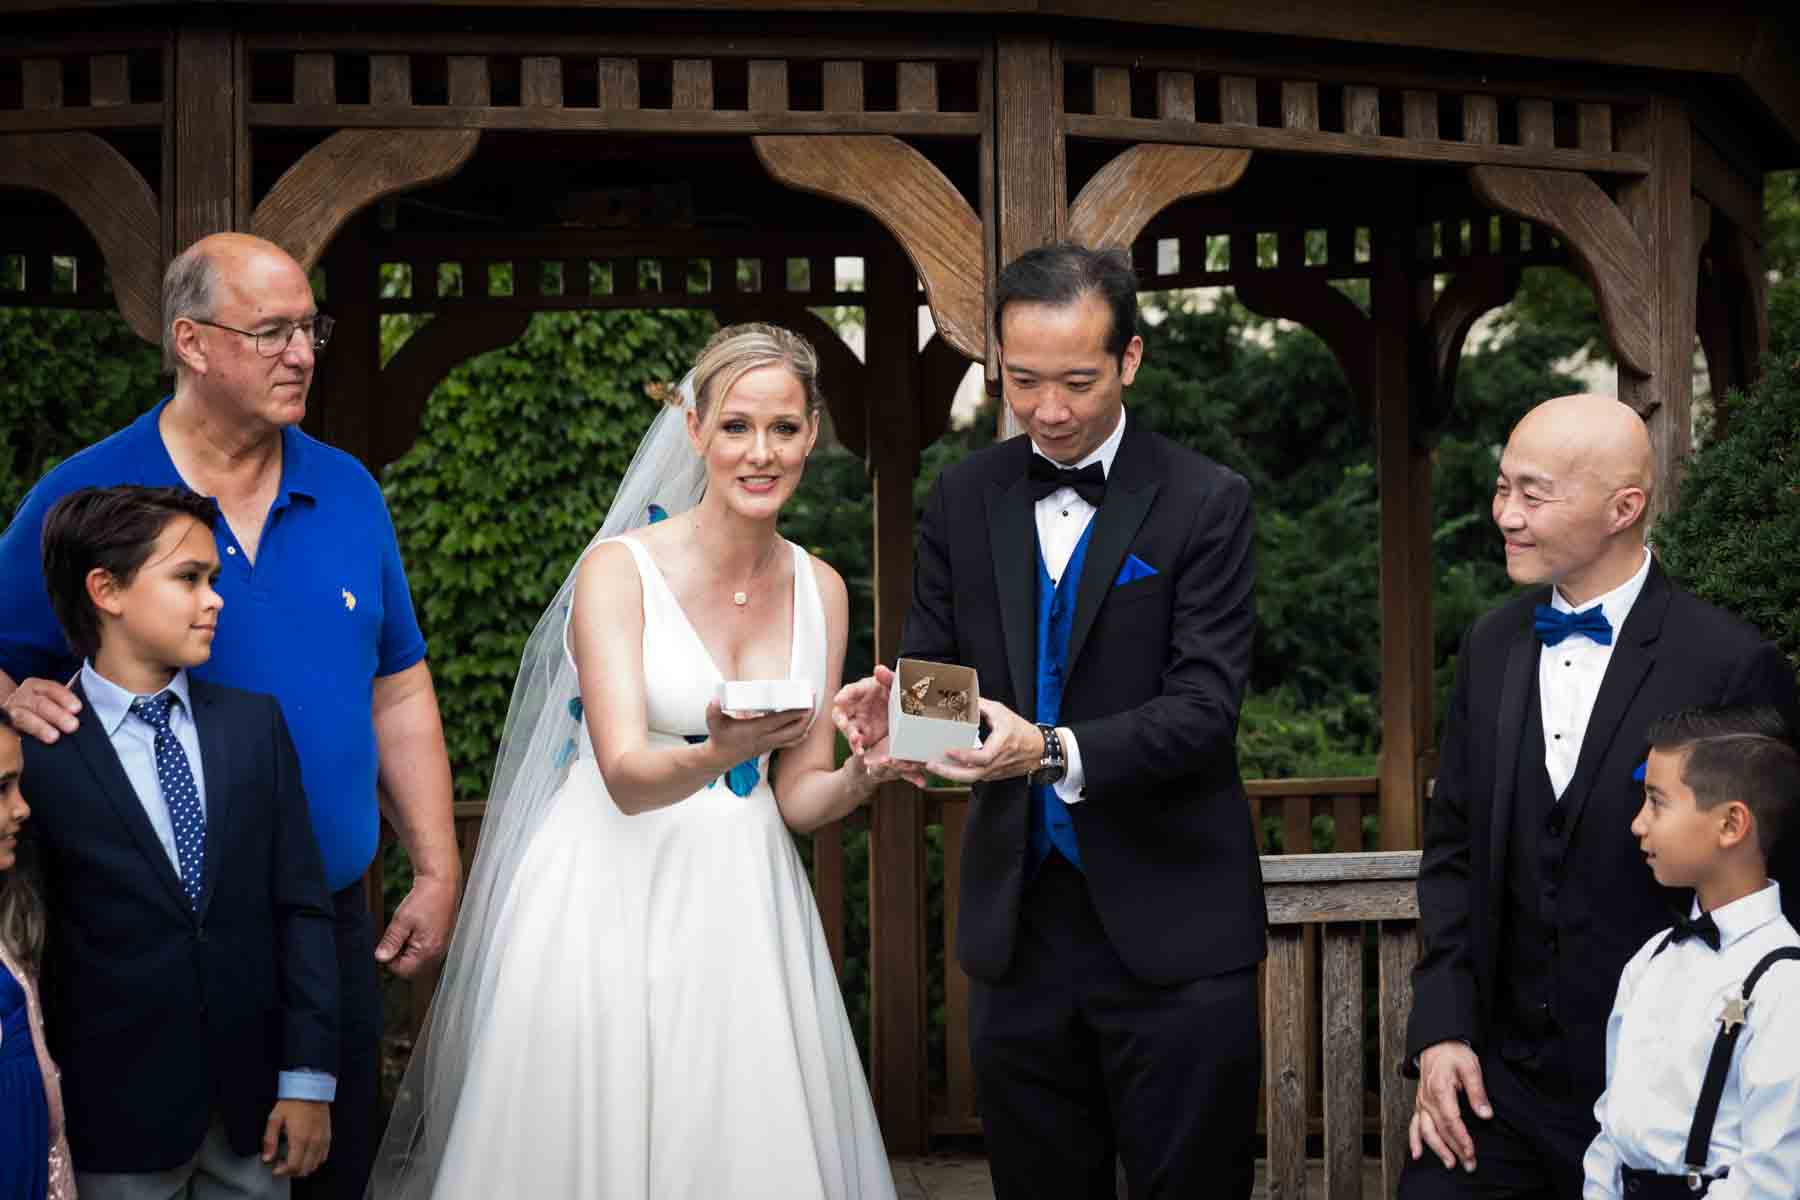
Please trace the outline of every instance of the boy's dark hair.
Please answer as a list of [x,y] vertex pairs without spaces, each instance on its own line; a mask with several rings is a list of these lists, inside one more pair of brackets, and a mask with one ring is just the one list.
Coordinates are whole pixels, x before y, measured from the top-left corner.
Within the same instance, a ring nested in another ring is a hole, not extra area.
[[1002,338],[1003,315],[1008,304],[1016,302],[1070,305],[1091,293],[1103,301],[1111,312],[1111,326],[1106,343],[1107,352],[1120,361],[1131,338],[1138,333],[1137,280],[1128,251],[1121,249],[1093,249],[1070,241],[1029,250],[1001,269],[995,283],[994,322],[996,342]]
[[52,609],[74,654],[90,659],[100,648],[100,619],[87,593],[86,578],[95,567],[106,570],[122,587],[130,584],[169,522],[179,516],[190,516],[211,529],[217,510],[213,501],[185,488],[151,488],[136,486],[80,489],[59,499],[46,515],[42,535],[43,574]]
[[1767,857],[1777,845],[1800,800],[1800,757],[1791,740],[1791,732],[1779,712],[1769,707],[1691,708],[1663,717],[1652,725],[1646,736],[1652,748],[1663,753],[1683,753],[1681,780],[1694,794],[1697,807],[1705,811],[1732,800],[1742,801],[1754,815],[1761,852]]

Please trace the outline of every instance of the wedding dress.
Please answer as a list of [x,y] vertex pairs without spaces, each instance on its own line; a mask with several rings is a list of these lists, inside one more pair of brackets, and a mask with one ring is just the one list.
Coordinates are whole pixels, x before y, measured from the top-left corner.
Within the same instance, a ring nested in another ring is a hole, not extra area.
[[[669,807],[634,816],[623,815],[608,795],[575,697],[568,698],[567,774],[523,848],[512,878],[496,881],[493,931],[468,983],[466,1067],[442,1118],[445,1132],[429,1195],[443,1200],[531,1197],[535,1200],[717,1200],[726,1196],[810,1200],[889,1200],[896,1193],[808,879],[770,787],[767,754]],[[646,548],[624,536],[641,577],[647,713],[652,745],[675,746],[706,735],[705,710],[721,675]],[[827,639],[823,610],[809,555],[794,546],[790,677],[811,682],[821,710],[825,702]]]

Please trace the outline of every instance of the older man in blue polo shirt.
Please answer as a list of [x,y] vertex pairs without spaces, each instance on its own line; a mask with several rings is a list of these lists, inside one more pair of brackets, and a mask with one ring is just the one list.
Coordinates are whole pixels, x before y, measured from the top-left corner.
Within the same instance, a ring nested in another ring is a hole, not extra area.
[[[295,1196],[361,1198],[375,1150],[381,1011],[376,961],[407,977],[443,954],[454,918],[461,873],[452,824],[450,775],[437,703],[394,532],[377,483],[355,459],[300,432],[317,349],[330,333],[302,268],[276,245],[243,234],[204,238],[170,263],[163,286],[163,354],[176,379],[174,394],[129,426],[58,465],[27,495],[0,544],[0,695],[18,728],[47,742],[75,729],[83,706],[66,684],[80,667],[58,630],[42,585],[39,542],[44,515],[60,496],[89,485],[186,486],[218,501],[224,607],[210,660],[196,676],[278,697],[295,742],[328,883],[335,893],[343,1007],[331,1154],[325,1169],[294,1187]],[[415,885],[376,947],[359,886],[378,846],[378,793],[415,867]]]

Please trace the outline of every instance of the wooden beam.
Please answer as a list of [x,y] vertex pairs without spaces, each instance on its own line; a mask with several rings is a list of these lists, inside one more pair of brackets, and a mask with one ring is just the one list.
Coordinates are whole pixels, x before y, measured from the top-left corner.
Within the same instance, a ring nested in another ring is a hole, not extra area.
[[[1375,382],[1374,343],[1369,317],[1351,300],[1322,277],[1273,277],[1273,271],[1240,275],[1234,285],[1234,293],[1246,307],[1267,318],[1294,321],[1316,335],[1331,349],[1344,375],[1355,405],[1364,417],[1372,420],[1375,410]],[[1238,239],[1233,248],[1234,265],[1239,246],[1249,245],[1248,239]]]
[[[886,1146],[892,1154],[922,1153],[929,1145],[926,982],[925,795],[906,783],[885,784],[870,808],[871,1087]],[[916,295],[912,266],[896,246],[877,247],[867,258],[866,355],[870,422],[869,457],[874,494],[875,660],[891,664],[897,656],[904,619],[910,603],[914,532],[912,490],[920,456]]]
[[[1025,251],[1062,240],[1066,231],[1067,201],[1062,62],[1056,41],[1045,36],[1007,34],[996,38],[991,125],[993,206],[988,231],[991,278]],[[998,352],[984,355],[989,395],[1002,397]],[[1004,439],[1022,432],[1007,404],[998,404],[999,435]]]
[[1423,319],[1430,302],[1431,284],[1413,260],[1415,229],[1407,215],[1377,232],[1377,271],[1370,291],[1380,527],[1381,680],[1380,835],[1383,849],[1409,849],[1420,845],[1419,805],[1424,788],[1417,769],[1430,735],[1432,696],[1428,673],[1418,669],[1418,657],[1430,655],[1432,640],[1429,537],[1420,538],[1419,507],[1429,508],[1429,462],[1417,424],[1418,395],[1430,382],[1419,378],[1424,346]]
[[970,359],[935,332],[920,351],[920,446],[931,445],[948,430],[951,411],[956,392],[968,372]]
[[318,436],[374,468],[379,429],[376,407],[381,377],[377,261],[362,230],[353,228],[334,241],[326,258],[327,302],[338,323],[327,354],[321,356],[309,399],[310,405],[319,409]]
[[138,336],[154,344],[160,340],[161,214],[152,189],[130,162],[109,143],[89,132],[0,135],[0,185],[49,193],[73,211],[102,252],[120,315]]
[[304,267],[310,269],[346,221],[378,199],[441,180],[455,174],[472,155],[481,136],[478,131],[341,130],[313,148],[283,174],[256,209],[250,224],[253,232],[283,247]]
[[1432,372],[1429,395],[1430,402],[1420,419],[1425,431],[1439,429],[1452,411],[1457,373],[1466,337],[1475,322],[1486,312],[1511,302],[1518,289],[1521,272],[1516,264],[1492,258],[1476,260],[1470,267],[1456,274],[1433,305],[1427,327]]
[[370,466],[376,471],[401,456],[415,442],[430,394],[454,367],[480,354],[511,344],[524,333],[531,320],[530,311],[450,311],[437,314],[429,323],[415,331],[380,372],[379,389],[383,397],[378,421],[372,419]]
[[1620,362],[1634,372],[1649,374],[1657,357],[1657,330],[1652,314],[1653,279],[1645,233],[1590,179],[1583,174],[1486,165],[1472,168],[1469,175],[1476,193],[1490,206],[1552,228],[1570,249],[1593,288],[1609,340]]
[[971,359],[982,355],[984,338],[981,224],[972,207],[942,172],[919,152],[895,137],[817,136],[759,136],[752,139],[757,155],[772,177],[787,186],[846,202],[871,214],[893,235],[923,282],[936,327],[951,344]]
[[172,94],[170,154],[165,162],[164,202],[169,206],[169,244],[164,247],[166,260],[208,234],[239,229],[248,218],[249,198],[248,128],[243,118],[246,95],[241,47],[232,31],[217,28],[181,27],[173,39],[173,70],[164,83]]
[[1166,207],[1185,198],[1227,191],[1241,179],[1252,157],[1248,151],[1167,145],[1135,145],[1116,156],[1089,180],[1070,207],[1067,221],[1068,237],[1089,246],[1130,247],[1150,219]]
[[1696,200],[1693,194],[1692,133],[1685,110],[1673,101],[1659,97],[1617,131],[1621,143],[1651,157],[1651,175],[1621,190],[1619,205],[1639,239],[1646,277],[1641,304],[1649,320],[1652,336],[1651,353],[1640,360],[1621,355],[1617,395],[1642,413],[1650,432],[1656,486],[1651,505],[1652,521],[1671,505],[1691,443],[1692,363],[1695,343],[1699,239],[1695,227]]

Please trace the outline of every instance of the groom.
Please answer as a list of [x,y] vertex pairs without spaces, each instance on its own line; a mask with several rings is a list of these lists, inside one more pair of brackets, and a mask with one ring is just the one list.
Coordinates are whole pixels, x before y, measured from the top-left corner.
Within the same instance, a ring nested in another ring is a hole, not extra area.
[[[997,1198],[1113,1198],[1115,1157],[1123,1160],[1133,1198],[1250,1195],[1260,1047],[1255,970],[1266,949],[1258,856],[1233,747],[1254,629],[1251,501],[1244,479],[1130,421],[1121,401],[1140,364],[1135,275],[1126,254],[1066,244],[1028,251],[996,280],[995,321],[1005,399],[1027,434],[979,452],[941,474],[923,513],[902,656],[970,665],[980,673],[984,744],[928,766],[935,775],[974,786],[963,851],[958,957],[972,980],[971,1044]],[[854,746],[884,737],[891,671],[842,689],[834,715]],[[893,768],[919,779],[917,764]]]

